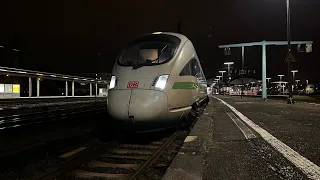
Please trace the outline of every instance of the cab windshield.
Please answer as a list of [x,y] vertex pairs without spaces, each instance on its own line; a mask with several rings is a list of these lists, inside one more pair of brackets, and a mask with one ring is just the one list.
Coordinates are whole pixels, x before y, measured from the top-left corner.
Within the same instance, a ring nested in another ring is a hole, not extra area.
[[144,66],[149,66],[161,64],[165,63],[171,60],[174,55],[177,48],[177,44],[171,42],[163,41],[142,41],[135,43],[130,46],[124,50],[122,54],[120,56],[118,61],[119,65],[126,66],[133,66],[134,68],[138,68]]

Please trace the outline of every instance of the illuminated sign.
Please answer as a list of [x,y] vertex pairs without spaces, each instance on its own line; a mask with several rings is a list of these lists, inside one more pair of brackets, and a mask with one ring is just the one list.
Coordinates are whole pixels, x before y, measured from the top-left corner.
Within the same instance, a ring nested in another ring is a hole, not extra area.
[[247,75],[245,74],[249,75],[253,75],[256,74],[256,70],[230,70],[230,74],[233,75],[243,75],[241,74]]
[[0,93],[4,93],[4,84],[0,84]]
[[18,84],[14,84],[12,90],[13,88],[13,93],[20,93],[20,85]]

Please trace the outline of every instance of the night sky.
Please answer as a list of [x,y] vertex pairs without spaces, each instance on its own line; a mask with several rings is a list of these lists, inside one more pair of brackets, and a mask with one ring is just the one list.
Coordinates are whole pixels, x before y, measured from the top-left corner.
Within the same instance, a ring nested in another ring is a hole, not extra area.
[[[225,57],[222,50],[217,48],[219,44],[225,44],[269,40],[286,40],[286,11],[285,0],[234,0],[208,1],[164,0],[160,1],[144,0],[119,0],[115,2],[103,1],[55,1],[37,0],[31,1],[23,0],[19,1],[9,0],[1,4],[0,11],[0,45],[5,46],[5,49],[0,49],[2,59],[0,65],[9,65],[12,61],[9,57],[11,48],[20,49],[19,55],[19,68],[71,74],[81,72],[110,72],[118,54],[125,45],[138,36],[144,34],[157,31],[177,31],[177,21],[182,20],[182,33],[188,37],[194,44],[207,77],[218,75],[218,70],[224,69],[223,62],[231,60],[236,62],[236,68],[240,69],[241,57],[241,49],[233,49],[231,57]],[[292,40],[314,40],[313,53],[309,54],[295,53],[298,62],[294,65],[299,71],[296,79],[320,80],[319,72],[320,64],[320,0],[291,0]],[[284,60],[286,53],[286,46],[267,48],[267,76],[277,80],[277,74],[287,74],[286,66]],[[246,49],[246,67],[250,69],[256,69],[261,79],[261,48],[256,47]]]

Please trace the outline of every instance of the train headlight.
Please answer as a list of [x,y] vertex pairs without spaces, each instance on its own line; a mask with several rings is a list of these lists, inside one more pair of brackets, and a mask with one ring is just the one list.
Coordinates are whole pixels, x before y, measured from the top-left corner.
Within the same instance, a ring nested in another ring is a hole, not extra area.
[[110,81],[109,88],[110,89],[111,89],[115,88],[116,84],[116,76],[112,76]]
[[165,88],[167,80],[168,80],[169,75],[162,75],[160,76],[159,76],[155,85],[155,89],[162,90]]

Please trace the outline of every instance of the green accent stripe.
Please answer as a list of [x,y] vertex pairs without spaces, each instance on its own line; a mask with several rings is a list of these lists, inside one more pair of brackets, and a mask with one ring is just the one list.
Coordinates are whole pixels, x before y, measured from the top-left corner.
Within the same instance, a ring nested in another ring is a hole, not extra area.
[[172,89],[196,89],[198,86],[196,83],[192,82],[175,82],[172,87]]

